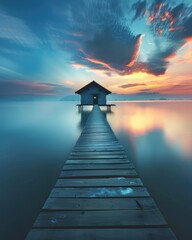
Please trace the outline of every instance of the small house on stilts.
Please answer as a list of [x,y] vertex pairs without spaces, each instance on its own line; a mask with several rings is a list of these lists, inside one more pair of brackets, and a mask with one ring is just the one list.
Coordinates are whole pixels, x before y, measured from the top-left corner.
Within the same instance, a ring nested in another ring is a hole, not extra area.
[[81,104],[77,104],[78,108],[79,111],[83,110],[83,106],[96,105],[102,106],[106,106],[107,107],[107,111],[111,111],[111,106],[115,106],[115,104],[107,104],[107,102],[106,98],[108,94],[111,94],[111,92],[96,82],[94,81],[91,82],[83,87],[74,93],[81,95]]

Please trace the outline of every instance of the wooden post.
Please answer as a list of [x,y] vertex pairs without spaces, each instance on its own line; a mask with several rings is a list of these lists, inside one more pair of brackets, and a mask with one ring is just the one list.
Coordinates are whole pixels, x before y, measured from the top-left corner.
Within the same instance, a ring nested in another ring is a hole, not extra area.
[[84,111],[83,110],[83,105],[78,105],[78,112]]
[[83,109],[83,105],[78,105],[78,112],[81,112]]
[[111,112],[111,105],[107,105],[107,112]]

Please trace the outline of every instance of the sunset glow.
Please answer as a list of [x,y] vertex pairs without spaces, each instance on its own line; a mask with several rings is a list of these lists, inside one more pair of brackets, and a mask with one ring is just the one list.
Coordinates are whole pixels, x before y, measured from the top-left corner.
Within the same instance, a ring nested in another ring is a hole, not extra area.
[[[26,14],[26,8],[31,7],[35,12],[35,7],[29,4],[19,10],[17,5],[4,2],[0,8],[0,53],[0,96],[25,95],[30,92],[36,96],[45,95],[59,97],[72,94],[79,88],[93,80],[108,88],[114,93],[131,95],[135,99],[140,99],[142,95],[144,99],[175,98],[192,98],[192,86],[191,82],[192,70],[192,6],[189,0],[178,0],[173,3],[169,1],[136,1],[132,0],[126,4],[124,0],[115,1],[115,5],[111,4],[114,1],[102,0],[89,1],[89,5],[84,1],[65,1],[57,6],[51,2],[47,5],[47,12],[42,15],[36,11],[36,19],[32,13]],[[45,9],[45,3],[39,3],[38,9]],[[6,90],[11,88],[15,91]]]
[[[146,136],[155,131],[163,131],[165,139],[171,147],[178,146],[182,146],[183,151],[186,156],[190,156],[192,154],[191,143],[191,138],[189,134],[188,135],[188,130],[191,125],[192,112],[188,112],[186,115],[186,111],[191,104],[186,102],[186,108],[183,108],[183,105],[180,103],[175,103],[175,108],[172,103],[165,102],[162,106],[162,102],[156,102],[152,105],[146,103],[140,104],[142,103],[130,103],[128,108],[124,108],[122,113],[117,107],[116,113],[122,115],[121,121],[117,121],[113,123],[116,130],[119,130],[123,128],[127,130],[127,132],[131,133],[135,138],[143,136]],[[183,116],[185,116],[185,125],[183,125]],[[178,110],[180,113],[184,114],[178,114]],[[110,119],[110,115],[108,118]]]

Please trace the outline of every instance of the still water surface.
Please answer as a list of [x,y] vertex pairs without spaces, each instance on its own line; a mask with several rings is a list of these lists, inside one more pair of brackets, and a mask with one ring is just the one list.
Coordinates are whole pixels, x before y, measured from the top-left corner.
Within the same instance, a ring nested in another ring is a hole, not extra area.
[[[0,102],[0,109],[0,214],[1,218],[0,233],[0,239],[13,240],[20,240],[24,239],[25,235],[30,228],[56,180],[67,156],[70,152],[82,130],[90,111],[85,111],[81,114],[77,112],[76,106],[76,102]],[[122,102],[116,103],[112,113],[105,113],[107,118],[120,141],[125,146],[129,159],[133,161],[142,179],[167,220],[180,240],[185,240],[192,239],[192,231],[191,227],[192,221],[192,189],[191,191],[192,182],[192,102],[161,102]]]
[[160,101],[158,102],[140,102],[118,103],[114,109],[114,113],[108,116],[109,121],[115,131],[117,136],[126,148],[129,159],[133,161],[141,178],[158,205],[161,211],[179,239],[182,240],[188,240],[192,239],[192,163],[192,102],[165,102]]

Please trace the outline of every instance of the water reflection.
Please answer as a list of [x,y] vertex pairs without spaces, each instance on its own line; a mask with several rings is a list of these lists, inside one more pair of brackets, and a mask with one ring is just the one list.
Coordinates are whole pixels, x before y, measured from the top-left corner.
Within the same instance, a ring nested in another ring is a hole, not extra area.
[[79,116],[76,112],[75,103],[63,102],[0,102],[0,174],[1,178],[0,185],[0,215],[2,219],[0,229],[0,239],[13,240],[22,240],[31,227],[42,206],[57,178],[66,158],[74,145],[80,133],[77,125],[79,121]]
[[192,239],[191,219],[192,213],[192,209],[191,205],[192,199],[192,191],[190,190],[192,185],[192,142],[192,102],[176,102],[160,102],[132,102],[116,103],[117,107],[114,110],[115,114],[107,116],[108,119],[117,136],[125,147],[129,158],[135,165],[139,174],[150,193],[157,203],[161,211],[172,228],[179,240]]
[[78,112],[80,114],[80,118],[79,127],[81,130],[83,129],[87,120],[89,116],[91,111],[85,110]]
[[[78,125],[81,131],[83,129],[90,114],[92,110],[92,107],[84,107],[84,109],[79,111],[78,112],[79,116],[80,114],[80,121]],[[106,119],[107,114],[108,115],[112,115],[113,113],[112,111],[106,110],[107,109],[101,107],[101,109]]]
[[125,129],[135,137],[146,136],[150,133],[156,130],[162,131],[166,142],[172,148],[179,147],[185,156],[192,156],[191,137],[189,133],[189,129],[191,129],[192,115],[192,111],[190,111],[192,104],[191,102],[185,102],[183,105],[183,102],[134,102],[132,103],[121,103],[121,107],[116,106],[115,110],[115,114],[122,117],[118,117],[111,119],[109,116],[109,120],[113,122],[112,124],[116,131],[118,131],[121,129]]

